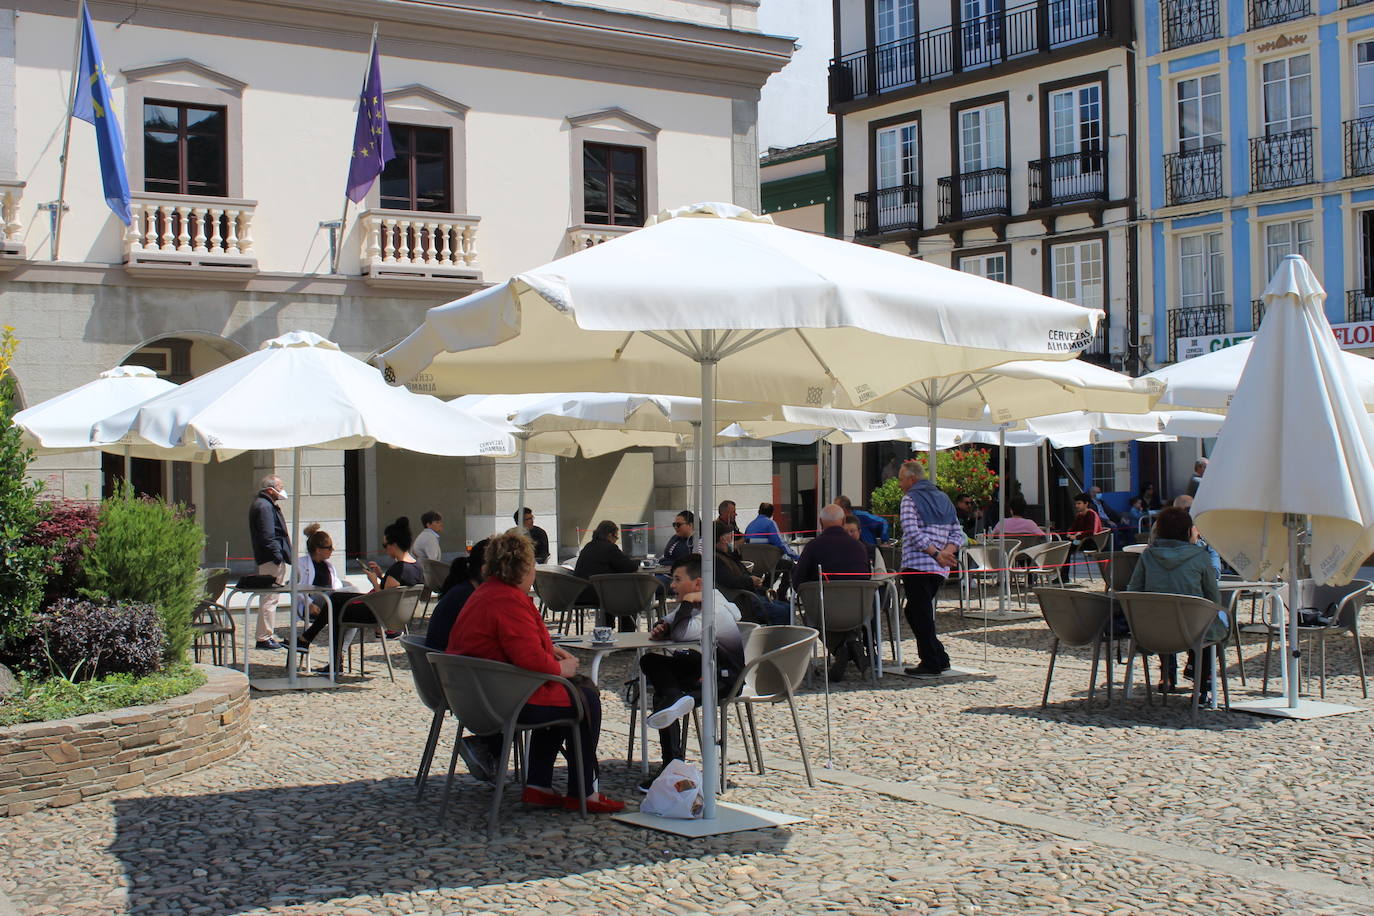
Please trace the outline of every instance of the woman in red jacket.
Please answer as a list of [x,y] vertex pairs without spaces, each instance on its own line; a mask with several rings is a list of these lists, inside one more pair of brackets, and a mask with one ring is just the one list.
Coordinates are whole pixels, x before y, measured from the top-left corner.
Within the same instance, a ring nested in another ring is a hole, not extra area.
[[[484,556],[484,580],[467,601],[449,637],[447,652],[508,663],[532,671],[570,678],[576,674],[578,661],[566,651],[553,645],[540,615],[528,593],[534,581],[535,561],[531,540],[522,533],[513,532],[490,538]],[[572,749],[563,747],[569,736],[564,729],[539,729],[531,732],[526,785],[521,801],[535,806],[579,809],[579,798],[585,794],[589,813],[612,813],[623,809],[623,803],[606,797],[597,790],[597,753],[601,716],[598,690],[588,682],[580,685],[587,714],[576,735],[586,769],[578,774]],[[534,724],[568,717],[572,701],[565,686],[549,682],[534,692],[521,713],[520,723]],[[565,798],[552,789],[554,762],[561,749],[568,763],[569,793]],[[475,750],[476,741],[467,748]]]

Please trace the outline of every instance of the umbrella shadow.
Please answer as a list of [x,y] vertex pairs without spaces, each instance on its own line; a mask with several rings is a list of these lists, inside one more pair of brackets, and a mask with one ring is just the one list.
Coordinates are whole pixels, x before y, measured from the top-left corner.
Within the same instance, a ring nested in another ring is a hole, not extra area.
[[[446,821],[437,818],[443,781],[440,775],[417,805],[411,779],[397,778],[281,787],[198,795],[130,798],[115,801],[116,834],[109,851],[120,860],[129,882],[128,913],[162,913],[186,908],[219,916],[264,908],[317,903],[360,895],[406,894],[429,889],[476,887],[587,874],[628,864],[654,864],[674,859],[780,851],[790,842],[790,831],[776,828],[694,840],[644,831],[601,817],[582,818],[574,812],[527,809],[517,803],[518,788],[507,787],[502,821],[494,838],[484,832],[492,788],[464,776],[456,782]],[[608,772],[608,790],[625,798],[633,793],[629,775],[619,779]]]
[[1129,729],[1144,726],[1153,726],[1180,729],[1218,730],[1259,729],[1265,724],[1260,718],[1242,713],[1201,708],[1195,721],[1191,717],[1189,695],[1176,696],[1165,706],[1156,695],[1154,706],[1149,705],[1142,695],[1134,695],[1130,701],[1123,701],[1119,692],[1115,691],[1113,702],[1108,706],[1103,691],[1099,690],[1091,703],[1085,703],[1086,691],[1078,692],[1073,699],[1053,701],[1047,707],[1010,705],[967,707],[964,712],[977,715],[996,715],[1038,720],[1045,723],[1098,729],[1107,728]]

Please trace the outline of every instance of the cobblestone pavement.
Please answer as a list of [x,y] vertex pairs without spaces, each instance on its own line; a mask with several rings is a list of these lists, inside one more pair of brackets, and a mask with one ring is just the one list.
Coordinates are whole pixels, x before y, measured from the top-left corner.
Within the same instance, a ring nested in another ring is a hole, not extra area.
[[[354,679],[337,692],[257,696],[250,748],[228,761],[145,790],[0,821],[0,890],[27,914],[432,913],[820,913],[1374,913],[1374,825],[1370,817],[1374,724],[1368,713],[1300,723],[1207,711],[1194,727],[1181,703],[1147,708],[1142,698],[1083,706],[1088,666],[1083,653],[1062,653],[1049,710],[1038,708],[1048,639],[1041,621],[992,625],[985,636],[982,623],[941,612],[941,629],[957,664],[982,666],[987,676],[931,683],[889,674],[877,687],[853,678],[834,687],[830,700],[834,770],[826,770],[825,702],[818,685],[799,700],[819,784],[806,787],[786,710],[762,711],[759,722],[769,769],[760,777],[733,762],[731,799],[807,817],[793,827],[691,841],[561,812],[523,810],[510,794],[500,835],[489,842],[482,827],[490,789],[464,775],[457,782],[448,824],[436,820],[441,778],[417,805],[410,781],[428,723],[397,652],[398,682],[391,684],[373,646],[368,680]],[[636,775],[622,764],[628,716],[618,696],[606,688],[602,780],[608,793],[631,799]],[[1330,644],[1328,698],[1362,703],[1348,637]],[[603,688],[623,678],[623,661],[603,670]],[[1247,651],[1247,668],[1258,669],[1263,642]],[[254,664],[280,662],[281,654],[255,653]]]

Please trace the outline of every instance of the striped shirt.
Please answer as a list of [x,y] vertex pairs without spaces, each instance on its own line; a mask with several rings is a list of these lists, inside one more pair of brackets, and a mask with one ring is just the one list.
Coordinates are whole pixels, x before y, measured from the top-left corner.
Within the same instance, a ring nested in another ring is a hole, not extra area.
[[958,547],[966,542],[963,531],[957,523],[938,525],[925,524],[909,491],[903,497],[900,504],[899,517],[902,534],[902,568],[948,577],[950,570],[936,562],[926,551],[933,548],[938,551],[948,546]]

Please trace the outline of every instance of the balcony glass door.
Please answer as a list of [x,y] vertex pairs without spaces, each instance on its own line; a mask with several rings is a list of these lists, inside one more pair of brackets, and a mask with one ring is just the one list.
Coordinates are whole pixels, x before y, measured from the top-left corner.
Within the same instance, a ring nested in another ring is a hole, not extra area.
[[1180,151],[1189,151],[1222,144],[1220,75],[1210,74],[1202,77],[1180,80],[1176,85],[1178,125],[1178,146]]
[[882,129],[876,132],[876,199],[875,206],[878,232],[891,227],[918,225],[919,201],[919,135],[917,123],[910,123]]
[[1356,44],[1356,98],[1357,106],[1356,117],[1361,119],[1374,117],[1374,41],[1367,41]]
[[960,175],[958,185],[960,211],[965,216],[1005,211],[1007,203],[1005,111],[1001,103],[959,111]]
[[1098,31],[1098,0],[1050,0],[1049,5],[1051,25],[1051,41],[1055,46],[1097,36]]
[[[1314,249],[1313,219],[1300,219],[1267,224],[1264,228],[1265,256],[1266,272],[1258,288],[1263,289],[1276,272],[1283,259],[1290,254],[1299,254],[1311,263]],[[1313,269],[1317,271],[1317,264],[1312,264]]]
[[958,265],[958,269],[963,272],[1005,283],[1007,280],[1006,253],[997,253],[960,258]]
[[888,89],[912,83],[916,80],[916,25],[915,0],[875,0],[875,53],[878,85],[880,89]]
[[1265,135],[1272,136],[1310,128],[1312,124],[1310,55],[1299,55],[1294,57],[1266,62],[1263,66],[1263,88]]
[[1191,309],[1206,305],[1224,304],[1225,300],[1225,267],[1222,247],[1223,235],[1220,231],[1184,236],[1179,239],[1180,307]]
[[985,65],[1001,59],[1002,52],[1003,0],[962,0],[961,10],[962,16],[961,26],[963,61],[965,68]]
[[1054,201],[1069,200],[1092,196],[1103,191],[1102,122],[1101,88],[1100,83],[1053,92],[1049,97],[1051,194]]

